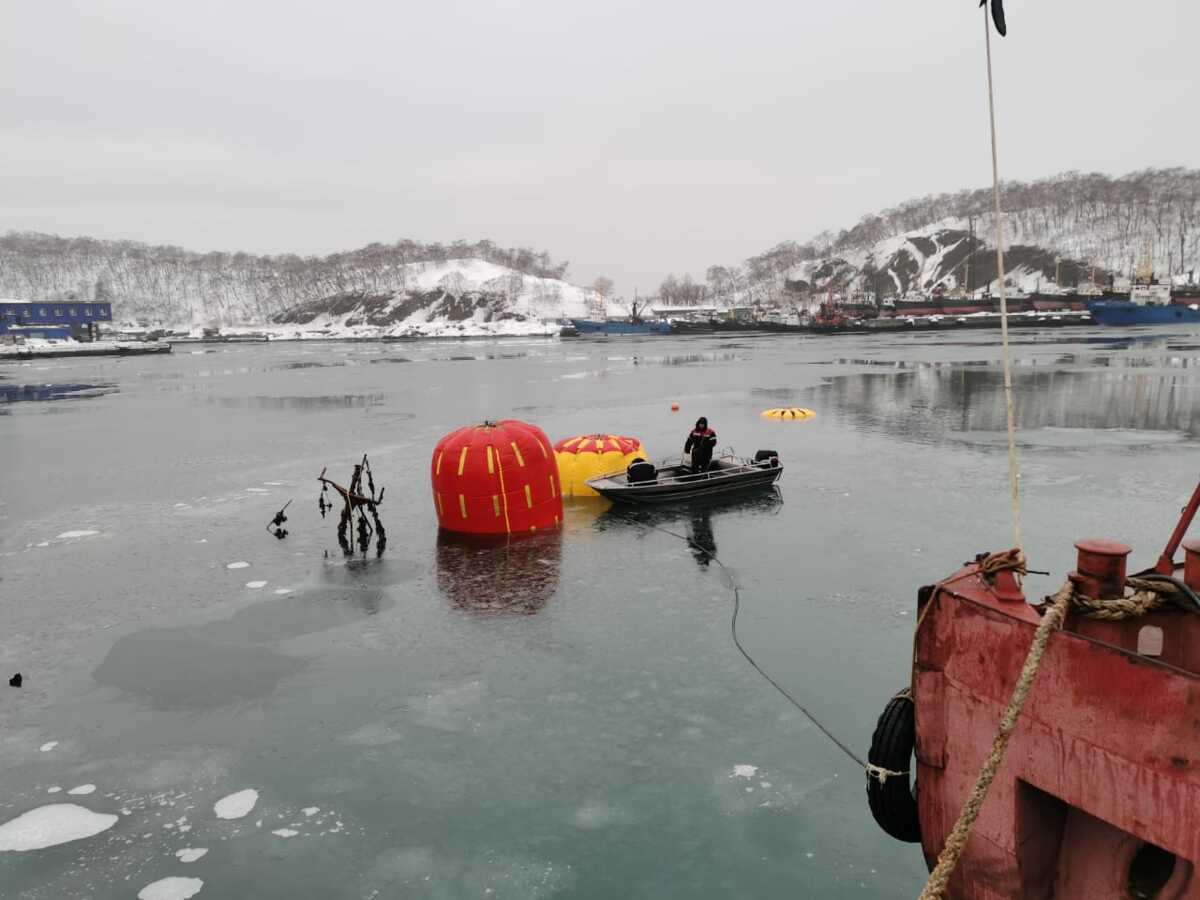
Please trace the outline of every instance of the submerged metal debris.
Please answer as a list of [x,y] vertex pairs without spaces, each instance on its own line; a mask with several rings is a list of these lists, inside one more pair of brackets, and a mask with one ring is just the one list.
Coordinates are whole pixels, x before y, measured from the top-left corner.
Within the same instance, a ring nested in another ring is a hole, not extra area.
[[[386,546],[386,533],[378,512],[378,507],[382,504],[385,488],[381,488],[377,497],[373,476],[367,457],[365,453],[361,462],[355,465],[349,487],[344,487],[324,476],[328,468],[323,468],[318,480],[323,484],[317,505],[322,517],[337,505],[325,499],[331,486],[342,498],[343,503],[338,525],[338,541],[345,555],[350,556],[355,553],[355,545],[350,536],[350,527],[354,525],[358,551],[365,556],[374,537],[377,556],[381,556]],[[363,494],[363,479],[365,474],[368,493]]]
[[290,500],[276,513],[274,517],[268,524],[265,529],[279,540],[285,539],[290,532],[281,526],[289,520],[285,513],[292,500]]

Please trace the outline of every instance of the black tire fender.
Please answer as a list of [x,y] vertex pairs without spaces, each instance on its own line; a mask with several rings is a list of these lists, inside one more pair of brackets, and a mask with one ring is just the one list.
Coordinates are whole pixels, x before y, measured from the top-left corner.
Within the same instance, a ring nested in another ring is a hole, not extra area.
[[879,718],[873,735],[868,760],[871,765],[867,773],[867,795],[872,816],[884,832],[898,840],[911,843],[921,842],[921,834],[916,795],[915,779],[910,780],[915,746],[915,707],[909,690],[905,689],[892,697]]

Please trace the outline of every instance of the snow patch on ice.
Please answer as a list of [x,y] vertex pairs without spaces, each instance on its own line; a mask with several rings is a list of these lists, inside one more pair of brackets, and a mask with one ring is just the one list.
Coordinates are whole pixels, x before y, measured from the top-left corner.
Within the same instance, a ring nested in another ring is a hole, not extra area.
[[76,804],[65,803],[47,805],[30,810],[0,826],[0,851],[26,851],[42,849],[93,836],[110,828],[119,820],[116,815],[97,813]]
[[182,863],[189,863],[197,861],[208,853],[208,848],[184,848],[176,851],[175,855]]
[[248,568],[250,564],[245,561],[236,561],[227,564],[226,567],[227,569],[234,570]]
[[285,838],[289,838],[297,835],[300,832],[289,828],[280,828],[272,831],[272,834]]
[[87,783],[75,787],[69,790],[67,794],[74,795],[89,795],[95,792],[96,788],[95,784]]
[[238,819],[243,817],[253,810],[259,798],[258,790],[253,789],[245,789],[224,797],[214,805],[214,811],[219,819]]
[[187,900],[200,892],[203,886],[202,879],[176,876],[172,876],[150,883],[143,888],[137,893],[138,900]]
[[730,777],[750,778],[755,776],[758,770],[757,766],[745,764],[736,764]]

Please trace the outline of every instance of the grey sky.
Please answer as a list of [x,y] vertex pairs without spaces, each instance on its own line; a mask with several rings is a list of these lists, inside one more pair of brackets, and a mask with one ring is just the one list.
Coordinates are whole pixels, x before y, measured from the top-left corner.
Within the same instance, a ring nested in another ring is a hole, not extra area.
[[[426,241],[489,237],[504,245],[526,244],[571,261],[572,281],[609,273],[622,293],[652,290],[669,270],[702,276],[707,264],[736,262],[783,239],[801,240],[912,196],[989,183],[981,26],[975,0],[743,0],[739,2],[520,0],[407,3],[134,0],[48,3],[0,0],[0,228],[127,238],[204,249],[321,253],[405,237]],[[1141,167],[1197,164],[1196,58],[1200,5],[1173,0],[1040,2],[1007,0],[1011,36],[996,43],[1002,175],[1027,179],[1075,168],[1120,173]]]

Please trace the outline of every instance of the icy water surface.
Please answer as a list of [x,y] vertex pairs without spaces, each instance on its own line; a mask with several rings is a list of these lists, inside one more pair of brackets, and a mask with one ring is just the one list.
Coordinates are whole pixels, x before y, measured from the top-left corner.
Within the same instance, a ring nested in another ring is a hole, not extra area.
[[[885,699],[906,681],[916,591],[979,552],[1008,546],[1006,465],[998,350],[988,334],[798,337],[179,347],[170,357],[49,361],[0,367],[0,674],[24,673],[23,688],[0,687],[0,888],[4,897],[507,898],[914,897],[925,873],[918,848],[891,842],[869,819],[862,773],[752,670],[730,641],[731,590],[714,552],[741,586],[740,639],[774,677],[863,755]],[[1192,334],[1092,331],[1018,333],[1016,378],[1030,563],[1054,574],[1030,580],[1032,594],[1058,588],[1079,536],[1108,533],[1135,545],[1135,564],[1155,558],[1199,472],[1200,341]],[[592,504],[569,505],[564,532],[488,551],[438,537],[428,484],[430,452],[440,435],[461,424],[514,415],[538,423],[553,439],[601,430],[637,435],[657,457],[678,454],[688,427],[703,413],[734,450],[778,449],[787,468],[778,494],[638,517]],[[325,465],[340,479],[365,451],[388,494],[382,511],[390,542],[383,558],[345,562],[336,550],[335,521],[318,517],[316,476]],[[809,405],[819,416],[806,423],[763,421],[760,410],[779,405]],[[290,538],[276,542],[264,526],[289,498]]]

